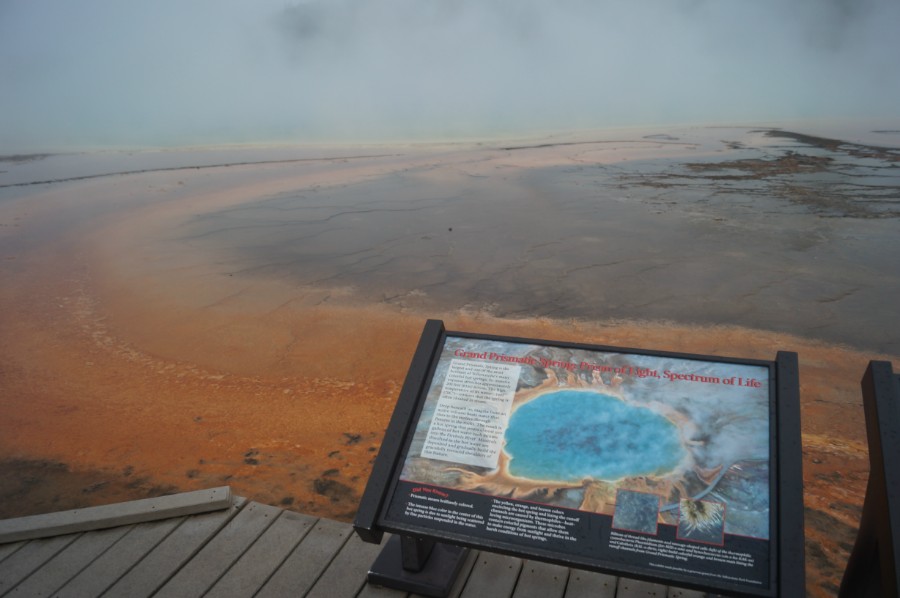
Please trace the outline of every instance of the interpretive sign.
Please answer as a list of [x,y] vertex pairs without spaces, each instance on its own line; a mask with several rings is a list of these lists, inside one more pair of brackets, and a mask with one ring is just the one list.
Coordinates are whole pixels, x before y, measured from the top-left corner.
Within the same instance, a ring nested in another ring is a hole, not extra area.
[[[381,531],[492,550],[675,585],[753,596],[793,595],[784,588],[803,588],[799,412],[795,354],[780,353],[775,361],[748,360],[446,332],[440,322],[429,321],[354,524],[363,539],[378,542]],[[799,571],[784,568],[799,553]]]

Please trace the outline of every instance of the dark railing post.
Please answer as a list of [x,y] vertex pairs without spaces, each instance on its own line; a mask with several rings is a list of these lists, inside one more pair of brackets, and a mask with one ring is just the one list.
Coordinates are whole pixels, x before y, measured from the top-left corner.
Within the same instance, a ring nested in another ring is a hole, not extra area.
[[869,450],[870,472],[859,532],[842,581],[840,592],[841,598],[897,598],[900,587],[900,554],[897,544],[900,539],[900,376],[894,376],[890,362],[871,361],[861,382]]

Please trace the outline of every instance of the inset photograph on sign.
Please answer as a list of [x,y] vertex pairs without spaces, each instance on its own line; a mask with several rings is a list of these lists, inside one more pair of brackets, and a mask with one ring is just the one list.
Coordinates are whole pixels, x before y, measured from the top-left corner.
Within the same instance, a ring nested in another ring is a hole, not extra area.
[[720,545],[724,542],[725,503],[701,500],[685,499],[680,501],[679,508],[679,520],[677,528],[677,539]]
[[660,499],[658,495],[626,490],[620,490],[617,494],[612,526],[615,529],[655,535],[657,531]]

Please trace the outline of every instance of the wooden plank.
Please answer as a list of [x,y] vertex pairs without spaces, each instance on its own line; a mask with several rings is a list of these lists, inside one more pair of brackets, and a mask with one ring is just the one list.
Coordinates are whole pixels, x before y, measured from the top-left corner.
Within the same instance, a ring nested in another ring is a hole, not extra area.
[[184,598],[192,596],[201,596],[211,588],[219,579],[263,533],[280,515],[281,510],[272,506],[252,502],[245,507],[210,539],[197,554],[180,569],[176,573],[155,595],[161,598],[170,596],[174,598]]
[[516,588],[513,594],[513,598],[561,598],[566,590],[566,583],[569,579],[569,568],[538,561],[523,561],[522,569],[519,573],[519,579],[516,583]]
[[0,563],[6,558],[24,545],[26,541],[19,541],[19,542],[0,544]]
[[127,533],[130,528],[124,526],[115,528],[94,531],[82,534],[42,566],[39,572],[30,576],[15,588],[15,592],[23,596],[49,596],[58,590],[95,559],[106,551]]
[[225,511],[218,511],[189,517],[142,559],[107,591],[103,598],[140,598],[150,596],[177,571],[205,544],[239,512],[246,501],[239,497],[234,500],[232,508]]
[[708,598],[708,593],[702,591],[673,587],[668,588],[667,598]]
[[[458,576],[449,593],[448,598],[459,598],[464,590],[475,564],[480,556],[480,551],[474,549],[470,549],[466,559],[462,566]],[[423,598],[425,597],[417,596],[414,598]]]
[[356,598],[414,598],[416,595],[410,595],[404,591],[387,588],[382,586],[374,585],[366,583],[358,594]]
[[78,534],[57,537],[30,541],[3,561],[0,565],[0,595],[12,589],[41,567],[76,539]]
[[255,598],[279,598],[285,596],[304,596],[353,533],[349,525],[326,519],[320,519],[261,589]]
[[183,493],[157,498],[145,499],[114,504],[4,520],[0,521],[0,543],[54,536],[71,533],[120,526],[229,508],[232,502],[231,489],[227,486],[205,490]]
[[615,598],[617,590],[618,578],[612,575],[595,572],[576,569],[571,569],[566,589],[565,598]]
[[63,596],[99,596],[111,586],[185,520],[185,518],[174,518],[135,525],[112,549],[105,552],[65,585],[59,593]]
[[310,516],[283,510],[274,522],[212,588],[205,596],[211,598],[238,596],[251,596],[255,594],[316,523],[317,519]]
[[638,580],[621,577],[619,579],[616,598],[666,598],[668,590],[668,588],[664,585]]
[[461,595],[464,598],[501,597],[510,596],[514,590],[517,579],[522,566],[522,559],[488,552],[481,552],[471,572]]
[[366,583],[366,577],[369,569],[381,549],[381,545],[363,542],[357,535],[353,534],[344,545],[309,592],[306,598],[348,598],[355,597],[361,590]]

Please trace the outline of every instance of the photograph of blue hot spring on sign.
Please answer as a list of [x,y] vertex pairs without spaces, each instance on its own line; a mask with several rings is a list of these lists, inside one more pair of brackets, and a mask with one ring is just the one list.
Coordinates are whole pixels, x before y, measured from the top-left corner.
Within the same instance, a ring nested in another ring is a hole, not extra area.
[[[445,342],[401,476],[403,480],[614,516],[613,527],[654,534],[657,522],[678,527],[680,539],[721,544],[722,533],[762,539],[769,538],[770,482],[769,371],[763,366],[451,337]],[[648,522],[647,505],[654,511]]]

